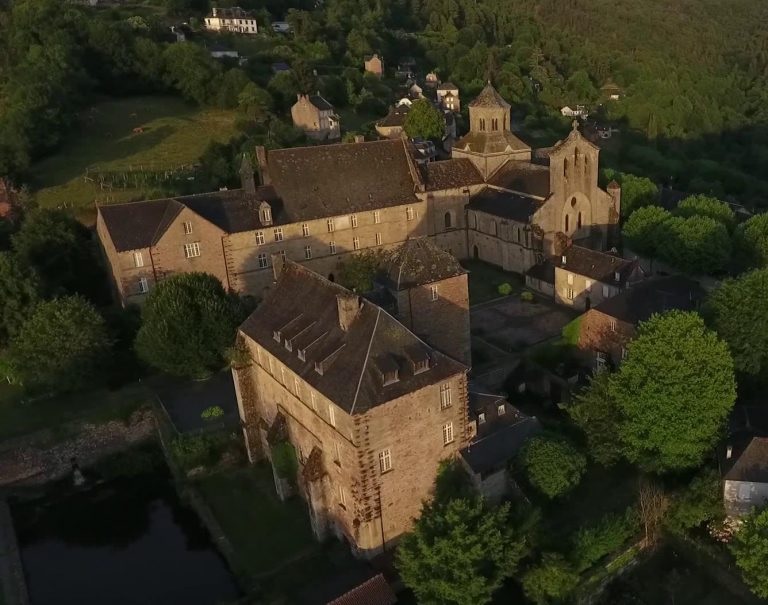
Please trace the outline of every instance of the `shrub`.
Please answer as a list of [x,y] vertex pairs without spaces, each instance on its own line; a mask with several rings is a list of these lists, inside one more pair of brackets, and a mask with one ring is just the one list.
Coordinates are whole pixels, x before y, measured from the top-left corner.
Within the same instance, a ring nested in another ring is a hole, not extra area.
[[625,514],[609,514],[603,517],[595,526],[581,529],[573,536],[573,559],[578,571],[585,570],[604,557],[616,551],[633,536],[638,529],[637,517],[634,510],[628,509]]
[[525,302],[533,302],[534,300],[534,296],[532,292],[528,291],[523,291],[520,296],[521,300]]
[[186,470],[202,467],[213,466],[219,462],[230,441],[230,435],[222,433],[212,434],[182,435],[174,439],[171,443],[171,453],[179,465]]
[[575,588],[578,582],[578,575],[573,568],[561,555],[552,553],[545,553],[541,563],[528,571],[522,578],[522,584],[526,596],[537,604],[543,604],[563,601]]
[[553,498],[564,494],[576,487],[586,469],[586,457],[571,444],[563,440],[544,437],[537,437],[530,441],[523,452],[523,460],[529,481],[537,489],[549,498]]
[[298,467],[298,463],[294,447],[288,441],[282,441],[273,446],[271,452],[273,465],[278,476],[283,479],[291,480],[295,478]]
[[503,283],[498,286],[497,290],[500,295],[504,296],[508,296],[512,291],[512,286],[508,283]]
[[202,420],[214,420],[220,418],[224,416],[224,410],[219,406],[211,406],[202,411],[201,416]]

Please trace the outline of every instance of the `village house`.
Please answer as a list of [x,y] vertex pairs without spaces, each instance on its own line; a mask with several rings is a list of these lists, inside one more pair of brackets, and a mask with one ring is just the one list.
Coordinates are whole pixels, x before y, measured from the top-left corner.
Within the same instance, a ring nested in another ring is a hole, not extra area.
[[391,107],[387,115],[383,118],[375,123],[375,130],[382,138],[395,139],[402,137],[405,120],[412,104],[411,99],[403,98],[395,105]]
[[755,509],[759,509],[768,504],[768,438],[762,437],[753,437],[742,451],[736,455],[732,446],[728,446],[726,457],[726,462],[731,465],[724,477],[724,501],[726,512],[729,517],[739,518],[747,515]]
[[[248,455],[251,460],[266,458],[273,464],[276,489],[282,498],[297,492],[307,501],[312,528],[319,540],[331,533],[349,542],[357,556],[372,557],[391,546],[410,528],[432,490],[440,462],[454,457],[469,441],[467,409],[467,367],[424,342],[381,307],[296,263],[284,262],[276,254],[273,269],[276,281],[261,304],[239,329],[238,346],[248,351],[251,362],[233,371]],[[444,330],[453,329],[446,321]]]
[[308,137],[319,140],[330,140],[339,139],[341,135],[339,117],[335,112],[334,106],[321,96],[319,92],[313,95],[303,94],[297,94],[297,102],[291,107],[291,114],[294,126],[303,130]]
[[233,7],[225,8],[213,7],[210,14],[204,18],[205,27],[207,30],[217,32],[231,32],[255,35],[258,31],[255,12],[245,10],[240,7]]
[[445,82],[438,85],[436,90],[437,106],[443,110],[452,112],[459,113],[461,108],[460,103],[459,90],[457,86],[450,82]]
[[694,310],[698,309],[704,297],[704,291],[698,283],[682,276],[670,276],[644,281],[627,289],[591,308],[583,314],[580,321],[578,346],[587,356],[593,366],[599,369],[609,364],[616,368],[625,357],[628,343],[634,338],[638,324],[650,318],[653,314],[673,310]]
[[575,110],[568,106],[564,106],[560,111],[562,116],[567,117],[574,117],[584,119],[588,117],[589,113],[584,105],[577,105]]
[[425,162],[410,141],[398,139],[272,150],[256,149],[257,173],[248,162],[241,171],[242,188],[167,199],[98,206],[97,230],[119,300],[124,304],[140,302],[157,281],[180,271],[206,271],[219,277],[227,289],[261,298],[270,281],[271,254],[279,253],[332,279],[347,255],[364,249],[391,249],[411,238],[425,236],[458,259],[475,258],[521,274],[562,252],[571,238],[580,246],[598,250],[609,250],[618,237],[621,190],[614,182],[605,191],[598,187],[598,149],[575,129],[552,148],[533,150],[510,131],[510,107],[490,84],[469,105],[470,131],[453,145],[451,159]]
[[371,73],[377,76],[381,77],[384,72],[384,65],[383,60],[375,53],[371,55],[366,55],[364,58],[364,69],[366,73]]

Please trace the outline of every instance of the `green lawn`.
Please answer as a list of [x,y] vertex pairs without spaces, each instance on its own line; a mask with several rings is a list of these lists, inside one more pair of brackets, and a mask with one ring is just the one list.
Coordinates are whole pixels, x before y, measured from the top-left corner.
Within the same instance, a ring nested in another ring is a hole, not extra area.
[[125,420],[138,408],[150,402],[150,394],[140,385],[134,384],[115,391],[102,390],[61,397],[56,397],[31,401],[24,401],[21,390],[3,383],[0,387],[0,441],[44,429],[60,430],[64,424],[73,421],[101,423],[116,419]]
[[[40,161],[31,170],[36,177],[32,190],[40,206],[54,207],[64,205],[76,208],[83,218],[93,217],[93,204],[140,199],[152,193],[148,190],[131,188],[102,191],[97,183],[85,181],[86,169],[125,170],[141,166],[164,170],[195,163],[210,141],[227,142],[235,133],[235,112],[220,110],[199,110],[176,98],[160,96],[147,96],[106,100],[82,111],[79,124],[56,154]],[[133,134],[134,128],[142,128],[144,132]]]
[[237,557],[249,575],[258,576],[275,570],[294,557],[309,556],[319,548],[312,535],[306,504],[298,496],[282,503],[277,497],[270,468],[266,464],[212,475],[201,479],[197,485],[236,551]]
[[500,297],[498,287],[504,283],[509,283],[512,287],[512,296],[517,294],[523,289],[523,278],[517,274],[505,271],[493,265],[477,260],[462,260],[461,265],[469,271],[469,288],[470,306]]

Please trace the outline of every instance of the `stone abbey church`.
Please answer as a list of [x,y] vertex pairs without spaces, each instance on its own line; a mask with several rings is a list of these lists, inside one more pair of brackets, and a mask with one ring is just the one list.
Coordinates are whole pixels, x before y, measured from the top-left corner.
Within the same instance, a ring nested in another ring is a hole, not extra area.
[[101,206],[98,210],[97,231],[110,267],[115,292],[123,304],[139,302],[163,278],[178,272],[203,271],[216,275],[228,289],[260,297],[273,282],[272,256],[295,261],[332,280],[346,256],[362,250],[391,249],[411,238],[426,237],[458,258],[478,258],[519,274],[557,254],[570,242],[602,251],[611,246],[620,211],[620,188],[612,183],[605,192],[598,185],[598,149],[575,129],[554,147],[534,150],[510,130],[510,106],[489,83],[469,105],[470,132],[454,143],[451,159],[420,166],[414,160],[409,142],[399,139],[272,150],[256,149],[256,171],[247,160],[242,163],[242,188],[188,196]]

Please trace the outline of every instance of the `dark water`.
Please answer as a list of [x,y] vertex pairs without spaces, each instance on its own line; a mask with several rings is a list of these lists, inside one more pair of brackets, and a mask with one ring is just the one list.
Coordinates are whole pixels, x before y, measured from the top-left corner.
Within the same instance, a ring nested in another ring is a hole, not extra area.
[[32,605],[153,605],[157,604],[212,605],[237,598],[238,589],[223,559],[216,550],[194,512],[183,505],[164,474],[153,473],[114,481],[87,491],[66,495],[53,495],[43,500],[11,504]]

